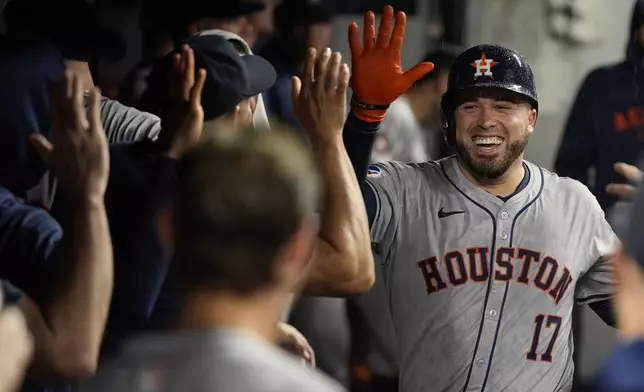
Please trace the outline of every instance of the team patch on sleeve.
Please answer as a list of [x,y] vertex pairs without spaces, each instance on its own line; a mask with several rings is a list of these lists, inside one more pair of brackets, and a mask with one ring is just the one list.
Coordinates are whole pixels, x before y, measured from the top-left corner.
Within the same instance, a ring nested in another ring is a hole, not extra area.
[[375,166],[371,165],[373,166],[369,166],[367,173],[367,177],[370,178],[376,178],[382,175],[381,170],[379,167]]

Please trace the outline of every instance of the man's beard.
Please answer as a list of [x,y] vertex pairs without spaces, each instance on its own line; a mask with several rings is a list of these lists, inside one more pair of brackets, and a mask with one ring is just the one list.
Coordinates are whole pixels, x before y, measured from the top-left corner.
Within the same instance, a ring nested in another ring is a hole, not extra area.
[[508,148],[500,161],[494,160],[487,162],[477,163],[472,160],[472,155],[467,145],[458,140],[456,142],[456,152],[459,159],[467,171],[477,179],[482,180],[493,180],[498,178],[505,174],[513,163],[515,162],[524,151],[530,135],[526,133],[523,138],[510,144]]

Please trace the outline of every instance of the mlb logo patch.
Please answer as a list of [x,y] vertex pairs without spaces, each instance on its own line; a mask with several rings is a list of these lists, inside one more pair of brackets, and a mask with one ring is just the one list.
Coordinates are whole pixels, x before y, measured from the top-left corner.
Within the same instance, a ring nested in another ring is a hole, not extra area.
[[371,178],[378,177],[381,175],[381,170],[379,167],[375,166],[369,166],[367,174],[368,177],[373,177]]

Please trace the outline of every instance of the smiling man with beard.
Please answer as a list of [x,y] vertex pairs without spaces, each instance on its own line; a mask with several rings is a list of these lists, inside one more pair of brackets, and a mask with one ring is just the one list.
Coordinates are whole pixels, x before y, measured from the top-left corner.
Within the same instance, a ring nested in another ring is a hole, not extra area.
[[[611,257],[620,245],[595,197],[581,182],[558,176],[524,159],[524,151],[536,123],[539,106],[533,72],[524,58],[514,50],[497,45],[480,45],[467,49],[454,60],[448,79],[448,88],[441,101],[442,123],[447,144],[455,148],[456,155],[440,160],[414,164],[383,162],[369,167],[369,153],[388,106],[416,80],[434,67],[425,62],[404,73],[399,63],[405,17],[401,12],[393,23],[393,9],[386,7],[376,36],[373,12],[365,14],[363,42],[361,46],[357,25],[352,26],[349,34],[352,57],[352,109],[345,125],[344,140],[361,185],[371,228],[371,241],[387,291],[382,307],[389,307],[395,327],[398,352],[401,392],[438,391],[453,392],[471,390],[571,391],[574,367],[571,316],[574,304],[608,303],[614,292]],[[600,314],[609,323],[613,322],[606,311]]]

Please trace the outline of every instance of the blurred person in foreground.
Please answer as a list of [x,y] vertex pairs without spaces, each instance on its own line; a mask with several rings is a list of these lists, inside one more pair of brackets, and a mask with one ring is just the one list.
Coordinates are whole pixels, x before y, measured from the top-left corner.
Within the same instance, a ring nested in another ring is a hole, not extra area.
[[417,81],[401,96],[392,103],[376,137],[372,154],[372,162],[380,162],[393,160],[408,163],[417,163],[426,161],[430,159],[439,159],[447,156],[447,149],[440,124],[440,99],[447,89],[447,81],[450,67],[456,56],[452,53],[440,50],[427,54],[421,62],[432,62],[435,66],[434,71]]
[[[618,162],[637,164],[644,149],[644,97],[641,93],[644,84],[644,0],[636,0],[633,8],[625,59],[619,63],[597,68],[588,74],[580,88],[571,110],[561,141],[555,164],[555,170],[559,175],[574,178],[587,185],[597,198],[602,208],[606,211],[618,200],[617,196],[607,192],[606,188],[609,183],[624,183],[624,179],[613,169],[613,165]],[[589,175],[594,170],[594,176]]]
[[267,59],[275,68],[278,76],[275,84],[264,96],[267,111],[270,116],[288,124],[300,131],[301,136],[305,134],[293,113],[291,89],[291,79],[295,76],[301,76],[307,51],[311,47],[320,52],[330,46],[331,34],[331,16],[322,5],[308,0],[285,0],[275,9],[275,19],[276,31],[274,35],[264,46],[258,54]]
[[614,301],[618,329],[619,345],[600,368],[590,389],[593,392],[631,392],[644,391],[644,374],[642,370],[644,366],[644,314],[642,310],[644,303],[644,244],[642,237],[644,230],[644,189],[641,185],[642,172],[635,166],[625,168],[632,174],[631,178],[639,182],[638,189],[625,196],[631,199],[628,205],[618,204],[622,220],[614,219],[615,229],[623,241],[623,249],[620,255],[615,259],[615,279],[618,283],[617,291]]
[[[135,324],[147,324],[148,317],[152,317],[152,328],[165,328],[174,322],[182,306],[181,295],[174,290],[172,278],[166,282],[167,267],[172,255],[156,235],[155,222],[160,200],[166,199],[176,180],[176,165],[186,148],[199,139],[201,132],[196,133],[194,121],[190,119],[191,86],[199,86],[203,120],[207,133],[216,132],[218,128],[231,123],[241,127],[251,126],[257,95],[268,88],[275,81],[275,72],[269,63],[257,56],[240,56],[230,42],[216,35],[192,36],[178,44],[174,51],[158,62],[150,78],[150,87],[143,99],[145,104],[151,111],[161,114],[164,127],[156,141],[144,141],[127,145],[112,146],[111,151],[113,168],[106,196],[106,201],[115,250],[115,272],[117,281],[128,282],[129,290],[115,292],[113,305],[123,304],[129,315],[119,329],[119,339],[126,336]],[[203,70],[203,74],[194,70]]]
[[[340,64],[340,55],[323,52],[314,71],[316,54],[313,49],[309,55],[305,80],[294,80],[294,106],[300,120],[310,133],[315,158],[337,154],[332,161],[318,171],[310,154],[294,136],[283,130],[267,133],[224,127],[213,133],[207,132],[196,145],[185,152],[180,163],[172,208],[164,209],[159,218],[159,232],[175,250],[175,260],[172,267],[186,295],[186,302],[175,331],[134,339],[126,345],[114,363],[105,366],[96,378],[81,387],[80,391],[147,391],[151,385],[160,391],[219,389],[229,391],[341,391],[342,387],[302,366],[276,349],[276,326],[287,303],[288,293],[300,290],[305,283],[311,256],[320,248],[319,227],[324,234],[325,216],[318,220],[317,212],[321,206],[322,182],[327,188],[337,184],[337,178],[345,178],[354,193],[359,191],[341,140],[341,131],[346,111],[346,92],[349,80],[348,66]],[[358,211],[355,215],[366,230],[366,217]]]

